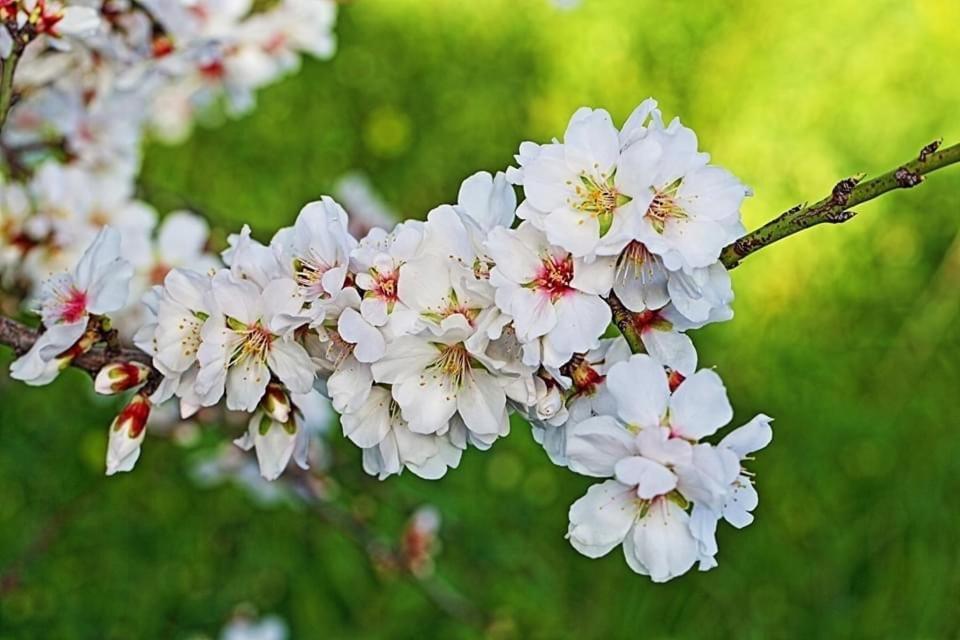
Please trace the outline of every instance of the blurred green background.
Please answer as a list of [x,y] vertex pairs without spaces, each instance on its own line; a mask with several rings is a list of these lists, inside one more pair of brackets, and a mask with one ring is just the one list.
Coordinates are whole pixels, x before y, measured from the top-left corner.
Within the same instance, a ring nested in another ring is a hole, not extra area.
[[[719,367],[741,422],[761,411],[776,417],[774,443],[755,462],[761,498],[756,524],[742,532],[722,528],[718,569],[656,586],[629,571],[618,551],[596,562],[577,555],[565,542],[566,510],[591,482],[550,464],[521,424],[488,454],[470,451],[458,469],[436,484],[408,475],[382,483],[363,475],[355,448],[334,433],[334,475],[355,509],[389,539],[416,505],[432,502],[444,515],[437,573],[492,620],[483,631],[464,626],[438,609],[406,580],[374,573],[366,557],[337,531],[301,509],[256,507],[237,487],[198,490],[187,477],[188,454],[164,439],[148,439],[136,472],[105,480],[102,468],[107,426],[117,405],[87,398],[88,383],[74,371],[42,391],[0,380],[0,573],[20,578],[0,601],[0,638],[183,638],[199,632],[214,635],[239,601],[287,618],[295,638],[847,638],[960,638],[960,516],[955,508],[960,487],[960,309],[960,167],[935,173],[922,187],[861,206],[862,215],[843,227],[818,227],[750,258],[734,274],[737,320],[695,333],[703,365]],[[648,94],[698,132],[703,147],[757,191],[743,211],[749,228],[800,201],[819,198],[842,176],[891,169],[936,137],[960,141],[959,3],[953,1],[792,3],[756,1],[701,3],[587,0],[574,10],[560,11],[546,0],[360,0],[341,7],[338,56],[328,63],[307,62],[301,73],[261,93],[254,115],[196,133],[186,146],[148,149],[145,182],[190,197],[224,230],[249,222],[261,238],[292,220],[302,203],[325,193],[346,170],[363,169],[390,204],[413,217],[455,197],[460,180],[476,170],[506,167],[520,142],[561,136],[570,114],[581,105],[606,107],[619,123]]]

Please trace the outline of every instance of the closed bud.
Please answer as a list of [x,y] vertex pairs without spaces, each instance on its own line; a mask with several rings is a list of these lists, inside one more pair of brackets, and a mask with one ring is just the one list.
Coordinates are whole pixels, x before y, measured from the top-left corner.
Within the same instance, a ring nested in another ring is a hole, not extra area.
[[547,389],[545,394],[538,398],[536,409],[538,416],[542,419],[550,419],[557,415],[564,407],[563,397],[557,386],[551,386]]
[[106,474],[111,475],[132,470],[139,457],[141,444],[145,436],[146,425],[151,409],[151,403],[145,395],[138,393],[114,420],[110,427],[108,447],[106,458]]
[[150,372],[150,368],[140,362],[119,362],[109,364],[101,368],[95,380],[95,391],[100,394],[111,395],[132,389],[146,382]]
[[262,407],[267,416],[274,421],[283,424],[287,423],[290,419],[291,413],[291,402],[289,397],[282,385],[275,383],[270,383],[267,387],[262,403]]

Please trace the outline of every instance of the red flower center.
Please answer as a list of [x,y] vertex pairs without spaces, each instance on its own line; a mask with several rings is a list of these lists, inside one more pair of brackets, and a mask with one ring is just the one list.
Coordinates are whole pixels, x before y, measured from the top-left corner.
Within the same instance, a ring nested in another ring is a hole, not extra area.
[[70,323],[74,323],[82,319],[87,312],[86,308],[87,304],[87,297],[86,293],[75,288],[71,287],[61,302],[61,310],[60,314],[63,322]]
[[574,267],[572,257],[568,255],[562,258],[551,256],[544,258],[532,284],[537,290],[548,294],[554,301],[574,291],[570,284],[574,275]]

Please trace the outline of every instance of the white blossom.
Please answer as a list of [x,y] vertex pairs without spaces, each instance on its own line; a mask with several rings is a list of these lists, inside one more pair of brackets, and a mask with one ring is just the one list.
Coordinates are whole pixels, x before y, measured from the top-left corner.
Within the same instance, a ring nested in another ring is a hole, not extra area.
[[72,272],[56,275],[44,283],[40,296],[40,311],[45,330],[27,353],[11,365],[11,377],[35,385],[48,384],[59,372],[58,358],[81,338],[86,330],[91,315],[100,315],[118,310],[126,304],[133,267],[120,256],[120,235],[108,227],[102,230],[87,249]]

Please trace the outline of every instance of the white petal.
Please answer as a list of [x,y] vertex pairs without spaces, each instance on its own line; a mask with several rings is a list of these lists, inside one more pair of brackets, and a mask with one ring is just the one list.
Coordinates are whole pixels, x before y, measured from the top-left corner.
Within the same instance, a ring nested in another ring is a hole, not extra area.
[[618,133],[608,112],[602,109],[592,110],[579,110],[571,119],[564,136],[564,151],[567,164],[574,172],[587,172],[592,175],[599,173],[609,174],[616,164],[619,157],[619,140]]
[[686,334],[669,329],[662,329],[652,326],[645,329],[641,334],[642,342],[649,355],[664,365],[681,373],[686,376],[692,376],[696,370],[697,360],[697,354],[692,341]]
[[728,448],[734,451],[741,459],[754,452],[764,448],[771,442],[773,433],[770,425],[772,418],[763,414],[759,414],[746,424],[732,431],[720,441],[718,446]]
[[506,399],[503,389],[491,375],[485,371],[474,370],[465,376],[462,387],[457,395],[457,408],[465,424],[470,431],[479,434],[498,434],[501,430]]
[[338,332],[345,341],[355,344],[354,355],[358,361],[368,363],[375,362],[385,355],[386,345],[381,331],[372,326],[354,309],[348,308],[343,311],[338,320]]
[[642,354],[632,355],[628,361],[615,364],[607,374],[606,385],[617,401],[619,416],[627,423],[642,427],[657,427],[666,412],[670,395],[667,376],[661,364],[649,356]]
[[498,172],[494,178],[490,173],[481,171],[467,178],[461,185],[458,195],[458,206],[463,210],[485,230],[489,230],[498,226],[507,227],[511,225],[517,205],[516,200],[516,195],[512,187],[507,181],[503,172]]
[[371,365],[373,377],[376,381],[391,384],[399,382],[422,371],[438,357],[439,353],[437,349],[427,341],[419,337],[411,336],[403,336],[391,342],[384,357]]
[[185,266],[202,254],[209,235],[209,226],[203,218],[193,213],[186,211],[178,211],[170,214],[164,219],[158,231],[156,243],[162,260],[169,266]]
[[686,379],[676,390],[670,400],[670,422],[673,433],[695,441],[713,434],[721,427],[729,422],[733,416],[733,410],[727,397],[726,390],[719,376],[712,370],[704,369]]
[[408,422],[410,429],[416,433],[428,434],[444,431],[448,422],[457,410],[457,391],[447,377],[435,371],[428,371],[418,375],[410,375],[392,387],[392,395],[402,409],[403,418]]
[[677,478],[674,473],[661,464],[639,456],[632,456],[623,459],[616,463],[614,470],[616,479],[623,484],[629,486],[635,486],[638,497],[644,499],[648,499],[667,494],[677,486]]
[[309,392],[313,386],[315,378],[315,368],[306,350],[298,342],[281,338],[275,340],[271,345],[267,358],[269,367],[292,393],[300,394]]
[[227,370],[226,383],[227,409],[251,412],[256,408],[264,393],[270,377],[267,365],[258,359],[248,356]]
[[630,535],[624,542],[624,552],[628,563],[634,571],[649,576],[655,582],[664,582],[685,573],[691,568],[698,558],[698,543],[689,530],[689,516],[677,505],[667,498],[660,498],[653,502],[645,516],[636,523]]
[[612,477],[617,462],[634,454],[633,435],[614,419],[610,416],[603,415],[591,418],[567,427],[567,439],[566,450],[570,469],[580,474],[597,477]]
[[559,366],[565,363],[573,354],[588,351],[596,346],[609,325],[612,315],[609,306],[598,296],[576,292],[565,295],[553,305],[557,313],[557,324],[549,333],[548,338],[551,349],[561,356],[563,362],[547,364]]
[[571,282],[571,286],[585,293],[606,296],[613,285],[615,264],[614,257],[602,257],[588,263],[578,258],[574,263],[574,276]]
[[572,504],[569,511],[569,526],[567,535],[573,547],[587,557],[594,558],[603,556],[623,541],[632,526],[637,515],[635,503],[636,495],[632,488],[624,486],[613,479],[591,486],[585,495]]
[[353,413],[346,413],[342,415],[340,421],[345,435],[358,446],[362,448],[369,448],[377,445],[385,438],[390,428],[390,408],[391,400],[389,391],[381,387],[373,387],[367,400],[359,410]]

